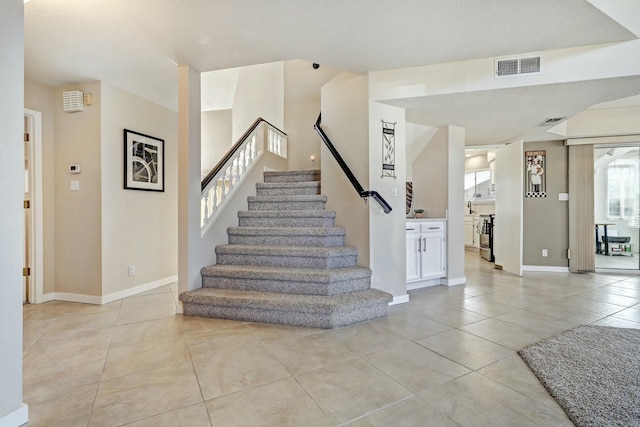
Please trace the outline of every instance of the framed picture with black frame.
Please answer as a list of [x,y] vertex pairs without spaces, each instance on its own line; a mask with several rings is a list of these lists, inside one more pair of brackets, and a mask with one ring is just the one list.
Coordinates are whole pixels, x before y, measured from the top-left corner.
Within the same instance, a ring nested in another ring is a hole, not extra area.
[[124,189],[164,192],[164,140],[127,129],[124,129]]

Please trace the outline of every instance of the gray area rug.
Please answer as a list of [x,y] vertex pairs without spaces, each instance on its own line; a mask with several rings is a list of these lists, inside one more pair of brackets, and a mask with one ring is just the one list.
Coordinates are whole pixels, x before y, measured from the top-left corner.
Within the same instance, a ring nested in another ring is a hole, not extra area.
[[520,350],[519,354],[576,426],[640,426],[640,330],[587,325],[578,327]]

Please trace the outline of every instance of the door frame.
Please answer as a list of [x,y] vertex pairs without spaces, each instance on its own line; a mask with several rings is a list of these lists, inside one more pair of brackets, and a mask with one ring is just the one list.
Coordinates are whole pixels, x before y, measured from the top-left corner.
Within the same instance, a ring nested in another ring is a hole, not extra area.
[[44,220],[43,215],[43,172],[42,168],[43,164],[42,159],[42,113],[31,109],[25,108],[24,115],[29,120],[31,140],[30,149],[29,179],[31,187],[31,236],[30,247],[31,269],[31,279],[29,285],[29,303],[39,303],[44,302],[43,287],[43,250],[44,246],[43,237]]

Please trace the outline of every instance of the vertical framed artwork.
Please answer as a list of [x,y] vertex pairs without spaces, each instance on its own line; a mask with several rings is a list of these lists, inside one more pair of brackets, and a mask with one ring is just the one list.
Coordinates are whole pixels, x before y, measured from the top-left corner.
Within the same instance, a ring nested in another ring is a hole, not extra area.
[[546,164],[546,150],[538,150],[536,151],[525,151],[525,171],[526,175],[525,180],[526,189],[525,193],[525,197],[534,197],[542,198],[546,197],[546,176],[545,172]]
[[140,190],[147,191],[164,191],[164,140],[137,132],[126,129],[124,129],[124,189]]
[[387,177],[391,177],[395,178],[395,130],[396,122],[386,122],[382,119],[382,178]]

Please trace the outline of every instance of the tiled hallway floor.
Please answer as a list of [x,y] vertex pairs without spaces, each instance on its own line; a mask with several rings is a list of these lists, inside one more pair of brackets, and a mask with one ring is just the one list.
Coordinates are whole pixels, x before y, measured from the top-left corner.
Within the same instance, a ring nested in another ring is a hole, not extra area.
[[499,271],[473,253],[467,253],[466,269],[467,284],[449,288],[440,286],[411,292],[411,303],[391,307],[388,318],[331,331],[186,317],[174,314],[175,284],[102,306],[57,302],[24,306],[24,400],[29,406],[30,426],[307,426],[571,426],[570,421],[515,353],[517,349],[580,324],[596,324],[640,328],[640,276],[616,275],[577,275],[566,273],[527,273],[521,278]]

